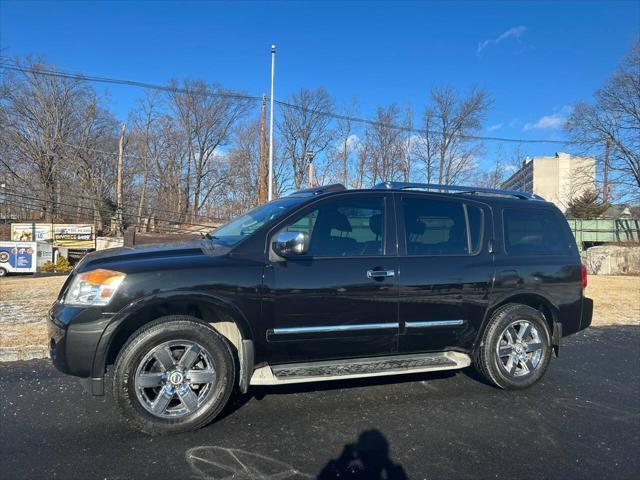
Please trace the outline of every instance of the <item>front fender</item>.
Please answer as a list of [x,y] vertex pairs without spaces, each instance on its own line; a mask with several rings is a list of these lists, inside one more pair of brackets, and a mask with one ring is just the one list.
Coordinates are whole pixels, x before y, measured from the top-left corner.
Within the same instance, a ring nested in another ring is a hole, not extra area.
[[[92,367],[92,378],[102,378],[106,369],[109,352],[114,340],[122,330],[142,312],[155,308],[160,309],[164,306],[169,306],[177,304],[185,304],[201,306],[205,305],[236,323],[243,340],[253,340],[254,334],[252,327],[245,314],[230,300],[220,295],[210,294],[197,291],[186,291],[182,290],[177,292],[166,292],[153,294],[139,299],[131,303],[114,315],[104,330],[97,346]],[[148,322],[142,322],[137,328]]]

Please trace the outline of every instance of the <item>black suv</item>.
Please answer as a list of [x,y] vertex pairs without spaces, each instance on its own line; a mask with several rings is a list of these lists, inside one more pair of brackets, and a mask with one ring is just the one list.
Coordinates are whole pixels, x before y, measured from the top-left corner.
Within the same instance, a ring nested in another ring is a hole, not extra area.
[[84,258],[68,278],[50,312],[51,358],[61,371],[84,378],[92,394],[103,394],[106,367],[113,364],[113,393],[124,414],[137,426],[150,434],[194,430],[212,421],[225,405],[235,387],[245,393],[250,385],[273,385],[475,367],[486,380],[503,389],[522,389],[535,384],[543,375],[553,355],[557,355],[561,337],[589,327],[594,304],[583,295],[587,277],[569,226],[558,208],[539,197],[521,192],[423,184],[385,183],[368,190],[347,190],[339,184],[300,191],[266,204],[226,224],[197,242],[144,248],[123,248],[92,253]]

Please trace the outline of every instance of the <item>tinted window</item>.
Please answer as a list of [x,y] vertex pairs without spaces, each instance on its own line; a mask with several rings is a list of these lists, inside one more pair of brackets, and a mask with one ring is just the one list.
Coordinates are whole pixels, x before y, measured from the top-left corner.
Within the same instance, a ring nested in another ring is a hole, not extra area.
[[334,200],[325,201],[312,211],[283,229],[283,231],[306,232],[310,238],[308,255],[316,257],[331,257],[384,255],[385,234],[384,229],[384,197],[373,197],[347,198],[341,197]]
[[551,211],[528,209],[507,209],[503,212],[506,251],[510,254],[532,254],[536,255],[551,254],[561,254],[570,253],[571,245],[565,233],[566,229],[561,223],[557,215]]
[[[425,198],[405,197],[402,204],[404,213],[406,246],[408,255],[462,255],[469,254],[469,244],[463,204],[455,202],[441,201]],[[477,243],[480,235],[479,227],[476,227],[477,235]]]

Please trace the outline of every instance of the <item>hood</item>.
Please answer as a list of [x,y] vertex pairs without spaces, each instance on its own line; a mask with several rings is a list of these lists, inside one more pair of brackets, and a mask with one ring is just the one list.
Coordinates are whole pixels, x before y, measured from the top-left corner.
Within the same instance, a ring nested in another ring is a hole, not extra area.
[[175,257],[214,256],[219,256],[228,253],[229,248],[207,239],[194,240],[178,243],[173,243],[154,245],[149,245],[134,247],[123,247],[108,249],[90,253],[83,258],[76,266],[76,271],[80,272],[93,269],[107,263],[116,263],[142,261],[170,259]]

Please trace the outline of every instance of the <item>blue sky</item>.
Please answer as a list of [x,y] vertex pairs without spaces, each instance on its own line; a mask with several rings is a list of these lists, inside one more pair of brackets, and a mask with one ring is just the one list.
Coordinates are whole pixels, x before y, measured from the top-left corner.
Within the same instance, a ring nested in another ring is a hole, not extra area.
[[[278,44],[276,98],[283,99],[298,89],[324,86],[340,105],[357,98],[360,116],[372,116],[377,105],[397,104],[412,106],[418,118],[432,87],[448,83],[463,92],[476,85],[488,89],[495,101],[482,134],[524,138],[563,138],[559,127],[571,103],[588,98],[609,75],[640,33],[640,1],[579,2],[318,2],[230,2],[56,2],[0,1],[0,39],[5,55],[41,54],[62,69],[97,75],[164,84],[169,78],[201,78],[256,95],[269,91],[270,43]],[[102,92],[106,89],[113,103],[112,110],[122,120],[142,92],[134,88],[96,85]],[[539,145],[525,148],[530,155],[553,153],[559,146]]]

